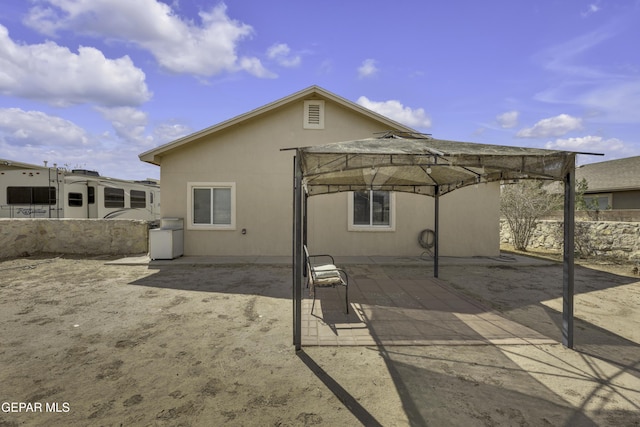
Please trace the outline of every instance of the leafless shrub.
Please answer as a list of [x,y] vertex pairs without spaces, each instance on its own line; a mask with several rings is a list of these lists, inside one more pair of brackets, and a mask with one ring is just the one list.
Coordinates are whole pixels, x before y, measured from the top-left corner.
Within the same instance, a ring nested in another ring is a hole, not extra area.
[[518,250],[525,251],[540,219],[551,211],[559,208],[562,204],[562,195],[554,192],[550,192],[545,186],[545,182],[536,180],[524,180],[515,184],[503,185],[501,192],[501,200],[500,209],[501,213],[506,219],[510,229],[513,241],[513,246]]

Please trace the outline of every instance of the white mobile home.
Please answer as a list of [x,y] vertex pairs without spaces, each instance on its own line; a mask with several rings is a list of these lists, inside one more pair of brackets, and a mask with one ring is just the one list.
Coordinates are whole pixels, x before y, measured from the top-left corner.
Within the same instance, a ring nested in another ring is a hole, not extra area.
[[160,188],[158,183],[153,181],[129,181],[99,176],[98,172],[83,170],[67,170],[55,167],[38,166],[4,160],[0,160],[0,218],[122,218],[154,221],[160,218]]

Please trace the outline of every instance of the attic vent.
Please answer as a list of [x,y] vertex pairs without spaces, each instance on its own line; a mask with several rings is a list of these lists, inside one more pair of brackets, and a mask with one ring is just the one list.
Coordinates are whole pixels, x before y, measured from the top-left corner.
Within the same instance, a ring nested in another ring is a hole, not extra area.
[[304,101],[304,116],[303,129],[324,129],[324,101],[320,100],[315,100],[311,101]]
[[319,125],[320,123],[320,105],[316,104],[310,104],[308,108],[309,108],[308,113],[308,120],[309,124],[314,125]]

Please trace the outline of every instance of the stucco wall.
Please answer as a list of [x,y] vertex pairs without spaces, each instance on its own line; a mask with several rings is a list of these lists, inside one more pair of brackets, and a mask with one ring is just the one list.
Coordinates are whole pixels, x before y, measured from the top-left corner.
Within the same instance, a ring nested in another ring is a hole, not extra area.
[[[576,220],[575,233],[575,243],[576,251],[582,255],[611,257],[623,259],[640,260],[640,222],[577,221]],[[532,237],[529,247],[536,248],[561,251],[563,242],[563,221],[543,220],[538,225]],[[502,219],[500,223],[501,227],[501,243],[511,243],[511,233],[506,220]]]
[[116,255],[134,254],[148,252],[148,226],[146,221],[137,220],[67,219],[0,219],[0,258],[15,257],[25,254],[48,253],[95,255],[111,254]]
[[[202,139],[165,154],[161,161],[161,190],[163,195],[162,216],[185,218],[185,255],[291,255],[292,213],[293,151],[279,151],[283,148],[305,146],[370,137],[389,128],[385,125],[332,102],[325,103],[325,130],[303,129],[303,101],[301,100]],[[433,199],[428,197],[397,194],[396,232],[356,232],[347,230],[347,193],[313,197],[309,198],[309,246],[312,251],[352,256],[367,255],[419,256],[422,250],[417,243],[418,233],[425,228],[433,228]],[[441,256],[499,255],[499,186],[491,184],[456,191],[441,198]],[[188,225],[188,182],[234,182],[236,191],[236,227],[228,230],[202,230]]]
[[[423,229],[435,229],[434,198],[421,195],[396,193],[396,228],[395,232],[385,231],[347,231],[348,199],[350,193],[316,196],[309,199],[310,212],[308,220],[309,240],[310,250],[315,253],[329,253],[337,255],[372,255],[418,256],[425,251],[418,243],[418,237]],[[497,256],[499,252],[499,183],[492,183],[468,187],[454,191],[440,198],[440,212],[439,223],[440,227],[439,254],[443,256]]]

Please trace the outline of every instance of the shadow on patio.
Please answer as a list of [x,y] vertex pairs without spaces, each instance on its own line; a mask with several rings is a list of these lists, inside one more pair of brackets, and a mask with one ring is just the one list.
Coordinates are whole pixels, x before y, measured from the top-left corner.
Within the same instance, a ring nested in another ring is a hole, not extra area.
[[302,346],[317,345],[434,345],[529,344],[554,343],[557,342],[531,329],[505,318],[488,308],[454,290],[442,280],[431,278],[393,278],[387,275],[382,266],[368,265],[364,266],[350,266],[351,277],[349,295],[350,311],[348,315],[344,313],[343,288],[316,289],[317,299],[313,315],[311,311],[311,299],[305,298],[302,305]]

